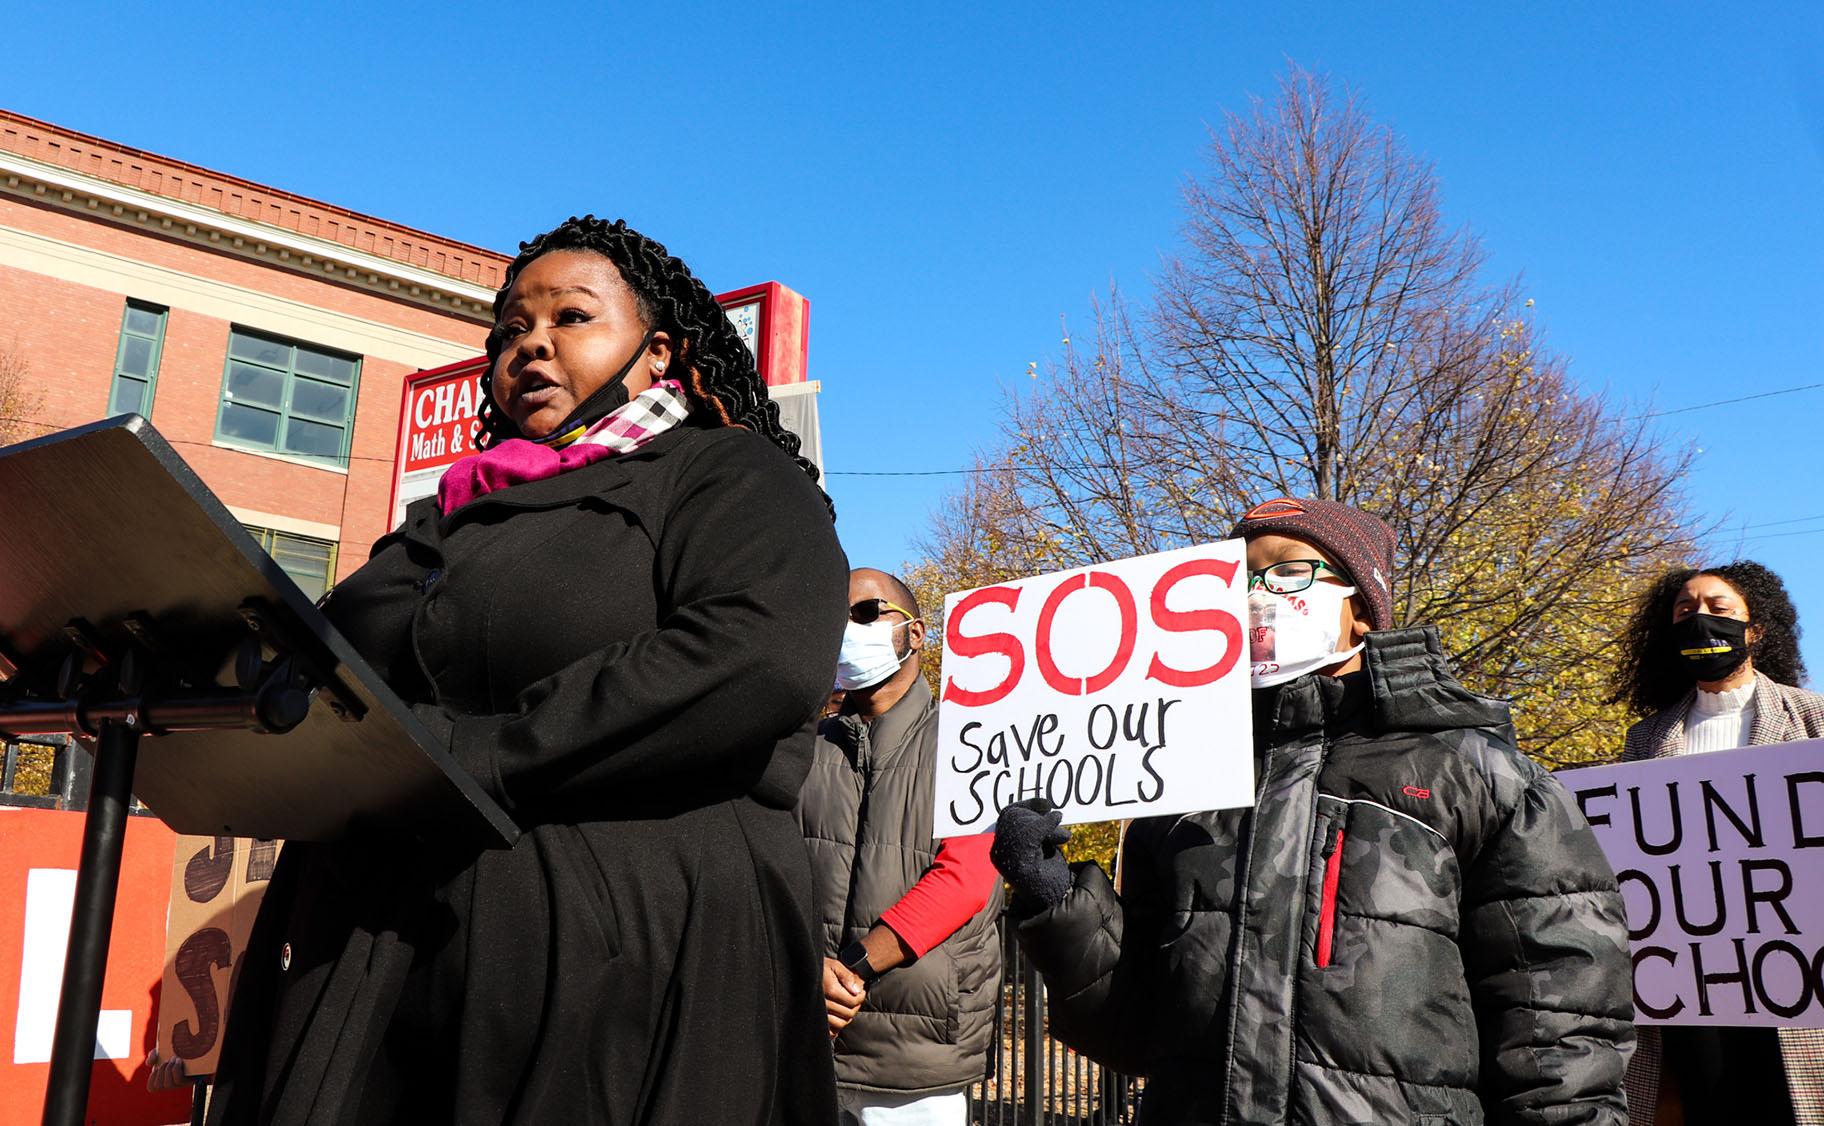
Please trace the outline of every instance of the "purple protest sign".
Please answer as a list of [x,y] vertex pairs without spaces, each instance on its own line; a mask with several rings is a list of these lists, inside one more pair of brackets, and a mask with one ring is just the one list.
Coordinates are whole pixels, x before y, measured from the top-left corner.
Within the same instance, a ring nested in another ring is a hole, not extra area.
[[1824,1028],[1824,739],[1558,772],[1558,778],[1577,800],[1616,872],[1627,909],[1632,947],[1637,1022],[1647,1024]]

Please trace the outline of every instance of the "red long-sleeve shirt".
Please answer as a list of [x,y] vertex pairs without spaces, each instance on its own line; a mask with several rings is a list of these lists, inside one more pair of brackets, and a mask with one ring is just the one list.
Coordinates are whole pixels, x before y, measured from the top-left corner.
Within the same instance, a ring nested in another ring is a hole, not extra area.
[[976,835],[945,839],[930,867],[901,899],[882,915],[881,922],[889,927],[920,957],[947,939],[986,906],[1000,877],[988,856],[993,839],[992,831]]

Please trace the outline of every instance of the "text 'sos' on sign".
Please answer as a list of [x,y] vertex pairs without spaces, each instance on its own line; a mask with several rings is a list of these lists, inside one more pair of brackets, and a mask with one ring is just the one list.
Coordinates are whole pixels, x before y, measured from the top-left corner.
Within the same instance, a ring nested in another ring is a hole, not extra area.
[[232,983],[239,972],[253,924],[278,857],[281,842],[221,836],[179,836],[172,874],[165,971],[157,1032],[158,1056],[162,1064],[177,1066],[187,1078],[214,1074],[228,1014]]
[[1824,869],[1824,741],[1808,741],[1559,772],[1557,776],[1575,796],[1616,873],[1629,919],[1637,1021],[1644,1024],[1824,1028],[1824,897],[1819,891]]
[[938,837],[992,830],[1000,810],[1020,800],[1043,796],[1063,810],[1066,824],[1249,805],[1254,796],[1247,652],[1244,543],[1235,540],[1103,564],[950,595],[946,607],[935,817]]

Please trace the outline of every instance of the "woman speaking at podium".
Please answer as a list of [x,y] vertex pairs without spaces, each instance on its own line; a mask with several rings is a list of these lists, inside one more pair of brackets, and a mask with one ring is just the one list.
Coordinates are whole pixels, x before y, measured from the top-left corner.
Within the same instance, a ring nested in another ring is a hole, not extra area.
[[804,847],[790,811],[811,759],[811,720],[827,695],[846,616],[847,568],[816,473],[782,426],[747,350],[706,288],[662,246],[624,226],[585,216],[532,240],[509,267],[488,341],[479,455],[459,461],[330,599],[325,613],[525,832],[514,849],[490,851],[362,840],[285,849],[240,972],[210,1123],[833,1124],[836,1104]]

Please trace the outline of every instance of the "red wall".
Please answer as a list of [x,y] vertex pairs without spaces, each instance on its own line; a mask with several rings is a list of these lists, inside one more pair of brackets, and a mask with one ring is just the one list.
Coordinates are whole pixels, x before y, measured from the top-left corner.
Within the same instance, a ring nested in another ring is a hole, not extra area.
[[[137,816],[129,819],[102,1009],[131,1011],[132,1044],[126,1059],[95,1061],[91,1081],[89,1119],[112,1126],[148,1126],[189,1121],[189,1090],[148,1093],[145,1060],[155,1043],[155,1015],[161,984],[175,835],[155,818]],[[49,1063],[15,1063],[26,918],[26,891],[30,869],[77,868],[84,819],[82,813],[0,807],[0,1124],[38,1122],[49,1074]]]

